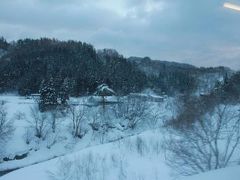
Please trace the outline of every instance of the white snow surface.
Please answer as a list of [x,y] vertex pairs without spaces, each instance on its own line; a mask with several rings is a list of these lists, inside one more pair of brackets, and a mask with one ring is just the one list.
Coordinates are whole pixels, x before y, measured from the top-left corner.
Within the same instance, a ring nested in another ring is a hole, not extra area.
[[[149,131],[142,134],[127,138],[117,142],[109,143],[92,147],[58,158],[17,170],[1,177],[0,180],[32,180],[30,179],[39,180],[44,180],[53,179],[50,177],[54,175],[58,179],[64,179],[64,171],[71,172],[72,175],[76,173],[73,168],[67,169],[72,165],[66,164],[62,164],[62,162],[72,162],[73,166],[78,163],[90,169],[82,169],[81,179],[108,180],[121,180],[119,179],[133,180],[141,178],[151,180],[156,179],[169,180],[171,179],[169,166],[168,168],[164,162],[164,154],[160,151],[161,139],[159,130],[154,131]],[[91,175],[87,177],[88,170],[91,170]],[[81,171],[78,167],[78,172]],[[64,168],[60,169],[62,165]]]
[[[137,180],[141,179],[148,180],[172,180],[175,178],[171,176],[171,171],[168,166],[165,165],[164,160],[164,153],[160,150],[161,134],[161,130],[148,131],[143,133],[117,142],[109,143],[87,148],[68,155],[24,168],[14,171],[4,176],[0,177],[0,180],[49,180],[53,179],[60,180],[66,179],[73,180],[77,180],[78,175],[81,179],[108,180],[118,180],[122,179],[131,180]],[[176,179],[183,180],[239,180],[240,174],[240,166],[226,168],[187,177],[178,178]],[[72,179],[65,174],[72,174]]]
[[[14,122],[15,131],[11,138],[4,147],[1,147],[5,151],[1,154],[0,161],[0,171],[2,171],[19,168],[25,167],[52,159],[56,157],[63,156],[70,153],[76,152],[83,149],[94,146],[111,141],[137,134],[146,130],[151,129],[154,127],[158,127],[161,123],[161,122],[145,122],[138,126],[140,127],[133,131],[122,131],[119,122],[123,121],[120,119],[111,119],[112,123],[115,124],[116,128],[108,132],[105,136],[103,142],[100,142],[102,137],[99,137],[99,134],[93,132],[88,124],[91,120],[91,113],[94,113],[94,111],[99,111],[99,107],[86,107],[89,114],[87,114],[88,118],[85,123],[89,127],[87,127],[87,134],[81,139],[73,138],[69,130],[69,125],[72,121],[67,117],[60,119],[61,123],[58,128],[56,133],[57,137],[57,141],[51,148],[47,148],[47,146],[51,141],[51,137],[54,134],[50,134],[50,138],[44,141],[39,141],[35,139],[30,144],[26,144],[24,136],[26,132],[26,128],[29,126],[28,121],[31,121],[31,107],[36,106],[36,102],[32,99],[27,99],[27,98],[12,94],[5,94],[0,96],[0,100],[6,101],[6,106],[8,114],[8,119],[12,119]],[[161,115],[161,119],[171,117],[172,111],[170,107],[168,101],[160,104],[155,103],[152,104],[150,110],[155,112],[157,108]],[[26,158],[19,160],[3,161],[2,158],[7,157],[13,157],[16,155],[20,155],[24,152],[30,152]],[[69,102],[77,105],[75,106],[82,106],[85,104],[87,97],[81,98],[71,98]],[[16,118],[18,113],[24,113],[25,115],[20,119]]]
[[234,166],[236,167],[231,167],[220,169],[213,171],[208,172],[199,174],[197,175],[181,178],[180,180],[239,180],[240,178],[240,166]]
[[[86,180],[84,179],[93,180],[172,180],[177,177],[172,176],[172,171],[165,163],[164,153],[161,148],[163,129],[159,128],[160,122],[157,124],[142,124],[139,128],[134,131],[124,133],[120,130],[110,131],[104,142],[99,142],[97,135],[93,136],[93,132],[89,131],[82,139],[76,139],[72,138],[68,131],[67,123],[70,123],[66,118],[58,131],[60,135],[60,140],[50,148],[46,148],[47,142],[41,142],[33,144],[26,144],[23,137],[27,126],[27,120],[31,119],[30,108],[36,104],[33,99],[28,99],[15,95],[0,95],[0,101],[5,99],[9,118],[14,120],[15,131],[12,138],[5,146],[5,156],[13,156],[19,153],[29,151],[28,157],[21,160],[16,160],[0,163],[0,171],[16,168],[21,168],[1,177],[0,180]],[[178,180],[240,180],[240,166],[236,166],[204,173],[187,177],[179,177]],[[161,119],[165,119],[176,115],[173,107],[174,101],[168,100],[159,105],[153,103],[150,109],[154,112],[161,111]],[[72,102],[79,105],[84,104],[87,98],[71,98]],[[16,113],[22,112],[26,115],[23,119],[16,120]],[[97,110],[97,107],[93,107],[92,111]],[[123,140],[116,141],[114,140],[121,138]],[[157,130],[152,128],[157,126]]]

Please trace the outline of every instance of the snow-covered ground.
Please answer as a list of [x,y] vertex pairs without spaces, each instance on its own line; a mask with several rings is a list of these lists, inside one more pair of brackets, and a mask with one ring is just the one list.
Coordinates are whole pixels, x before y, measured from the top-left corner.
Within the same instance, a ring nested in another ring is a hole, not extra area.
[[[26,142],[26,134],[29,123],[32,119],[31,112],[32,107],[36,106],[36,102],[32,99],[28,99],[15,95],[1,95],[0,100],[5,100],[8,115],[8,119],[12,119],[14,122],[15,131],[11,138],[3,148],[4,152],[1,157],[0,171],[4,171],[23,167],[42,162],[80,150],[89,147],[113,141],[140,133],[146,130],[158,127],[162,122],[148,122],[146,119],[146,122],[140,124],[139,127],[134,130],[121,130],[119,123],[121,120],[110,120],[116,124],[116,128],[109,130],[102,138],[99,133],[93,132],[88,124],[92,121],[94,112],[102,111],[97,107],[85,107],[88,114],[87,115],[88,118],[85,123],[87,131],[86,135],[81,139],[77,138],[73,138],[69,130],[69,125],[71,121],[68,116],[61,118],[57,121],[61,122],[58,127],[55,134],[50,134],[47,140],[41,141],[36,138],[32,140],[28,145]],[[157,111],[161,114],[161,120],[168,118],[172,115],[172,111],[168,101],[161,103],[152,103],[150,109],[151,113]],[[81,98],[70,98],[71,103],[78,104],[78,106],[83,106],[86,102],[88,98],[85,97]],[[15,155],[21,155],[27,152],[27,157],[20,160],[3,161],[3,158],[8,158],[12,159]],[[49,148],[49,143],[50,145],[55,138],[56,142]]]
[[[50,133],[48,139],[39,141],[35,138],[31,143],[27,144],[25,139],[26,129],[29,125],[29,121],[31,121],[31,108],[37,104],[33,99],[28,99],[15,95],[1,95],[0,100],[6,101],[6,106],[8,114],[8,118],[13,120],[15,129],[13,136],[4,147],[5,151],[2,156],[11,158],[18,154],[28,153],[26,157],[20,160],[1,161],[0,166],[0,171],[4,171],[14,169],[19,169],[0,177],[0,180],[52,180],[113,180],[171,180],[176,179],[170,168],[165,162],[165,154],[162,148],[163,133],[164,129],[161,125],[163,121],[175,115],[174,104],[174,100],[170,98],[162,102],[152,102],[147,104],[149,113],[150,111],[152,116],[158,115],[158,120],[152,118],[147,118],[142,122],[133,130],[123,130],[121,126],[123,119],[110,119],[116,126],[103,135],[104,137],[90,128],[89,124],[94,117],[94,113],[101,111],[101,108],[95,106],[91,107],[86,106],[87,118],[85,122],[86,134],[83,138],[73,138],[69,129],[69,124],[71,121],[68,116],[61,117],[58,121],[60,122],[55,133]],[[215,179],[220,180],[239,180],[240,176],[240,167],[236,166],[187,177],[178,177],[179,180],[211,180]],[[87,97],[81,98],[71,98],[70,102],[78,106],[82,106],[87,102]],[[56,138],[56,142],[49,147],[52,142],[52,138]],[[112,106],[109,106],[110,111]]]
[[[161,149],[161,129],[158,130],[148,131],[138,135],[115,142],[100,145],[84,149],[80,151],[42,163],[41,163],[17,170],[13,172],[1,177],[0,180],[16,180],[14,179],[25,180],[49,180],[53,179],[58,180],[75,180],[79,179],[84,180],[148,180],[170,180],[174,179],[168,166],[165,165],[164,160],[164,154]],[[240,174],[240,166],[233,167],[209,172],[187,177],[180,178],[180,180],[229,180],[227,179],[235,180],[239,180]]]
[[160,179],[169,180],[171,179],[170,170],[164,163],[164,155],[161,151],[161,139],[159,130],[149,131],[137,136],[130,137],[117,142],[109,143],[92,147],[52,160],[15,171],[0,178],[2,180],[25,179],[44,180],[51,179],[53,175],[57,179],[67,179],[73,176],[77,179],[111,180],[130,179],[128,180],[147,179]]
[[181,180],[239,180],[240,178],[240,166],[234,166],[236,167],[232,167],[220,169],[204,173],[199,174],[197,175],[181,178]]

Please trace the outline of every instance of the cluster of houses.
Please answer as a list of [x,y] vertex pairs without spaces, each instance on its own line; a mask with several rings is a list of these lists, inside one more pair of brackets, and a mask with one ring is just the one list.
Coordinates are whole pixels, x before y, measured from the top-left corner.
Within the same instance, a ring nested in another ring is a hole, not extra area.
[[[94,104],[104,104],[102,103],[108,104],[117,103],[121,102],[121,99],[117,97],[115,91],[110,88],[105,84],[99,85],[96,91],[93,96],[89,97],[88,102]],[[143,101],[154,102],[162,102],[168,97],[165,95],[163,96],[155,95],[147,93],[131,93],[126,97],[130,98],[134,98],[139,99]]]
[[[96,91],[92,96],[88,97],[87,96],[87,101],[85,104],[90,106],[93,105],[108,104],[112,104],[121,102],[121,98],[119,98],[113,89],[109,88],[110,87],[106,84],[101,84],[101,85],[97,87]],[[152,102],[162,102],[168,97],[165,95],[161,96],[159,95],[155,95],[151,93],[131,93],[127,96],[125,97],[130,98],[134,98],[139,99],[143,101]],[[40,95],[41,94],[31,94],[28,98],[34,99],[38,99]]]

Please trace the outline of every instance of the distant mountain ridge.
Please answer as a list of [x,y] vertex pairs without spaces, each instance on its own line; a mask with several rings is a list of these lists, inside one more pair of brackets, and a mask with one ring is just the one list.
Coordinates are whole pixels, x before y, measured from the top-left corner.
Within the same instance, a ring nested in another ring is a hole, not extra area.
[[146,74],[151,75],[157,75],[160,71],[164,71],[167,69],[172,70],[170,71],[181,70],[186,70],[191,71],[197,69],[195,66],[189,64],[173,62],[157,60],[153,60],[148,57],[140,58],[142,57],[130,57],[127,59],[131,62],[135,62],[139,69],[140,69],[146,73]]
[[[215,67],[197,67],[193,65],[185,63],[176,62],[172,61],[160,60],[152,60],[151,58],[147,57],[130,57],[127,59],[131,62],[134,62],[141,70],[148,74],[153,74],[160,71],[164,70],[167,68],[172,71],[176,70],[191,71],[199,72],[197,71],[214,72],[223,72],[230,73],[235,72],[228,67],[221,66]],[[149,72],[148,70],[149,67]]]
[[[220,66],[218,67],[197,67],[190,64],[175,62],[164,61],[158,60],[153,60],[148,57],[140,58],[142,57],[129,57],[127,61],[134,63],[138,68],[140,70],[145,73],[154,84],[158,84],[164,92],[172,88],[171,87],[175,88],[179,86],[183,87],[182,91],[188,91],[188,89],[195,89],[195,94],[209,93],[215,86],[219,82],[223,81],[227,77],[231,77],[232,74],[234,74],[234,71],[227,67]],[[170,87],[166,87],[162,85],[167,81],[175,83],[171,84],[170,82]],[[170,90],[173,91],[175,90]]]
[[132,56],[128,58],[128,60],[138,62],[136,61],[144,62],[148,62],[152,61],[153,63],[160,64],[164,64],[168,67],[175,66],[175,67],[184,68],[198,68],[196,67],[195,66],[190,64],[177,62],[173,61],[161,60],[154,60],[148,57],[138,57]]

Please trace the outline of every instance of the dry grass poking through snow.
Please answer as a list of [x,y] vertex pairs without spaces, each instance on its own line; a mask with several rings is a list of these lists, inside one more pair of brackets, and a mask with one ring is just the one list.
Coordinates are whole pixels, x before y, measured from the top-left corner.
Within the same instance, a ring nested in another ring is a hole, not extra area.
[[59,161],[58,166],[56,171],[50,173],[50,179],[55,180],[148,180],[146,179],[156,180],[165,175],[166,176],[165,180],[169,179],[168,168],[164,164],[163,156],[161,148],[161,140],[158,133],[152,133],[152,132],[145,135],[141,135],[122,140],[111,144],[100,146],[97,148],[91,148],[91,151],[84,151],[84,152],[69,158],[64,158]]

